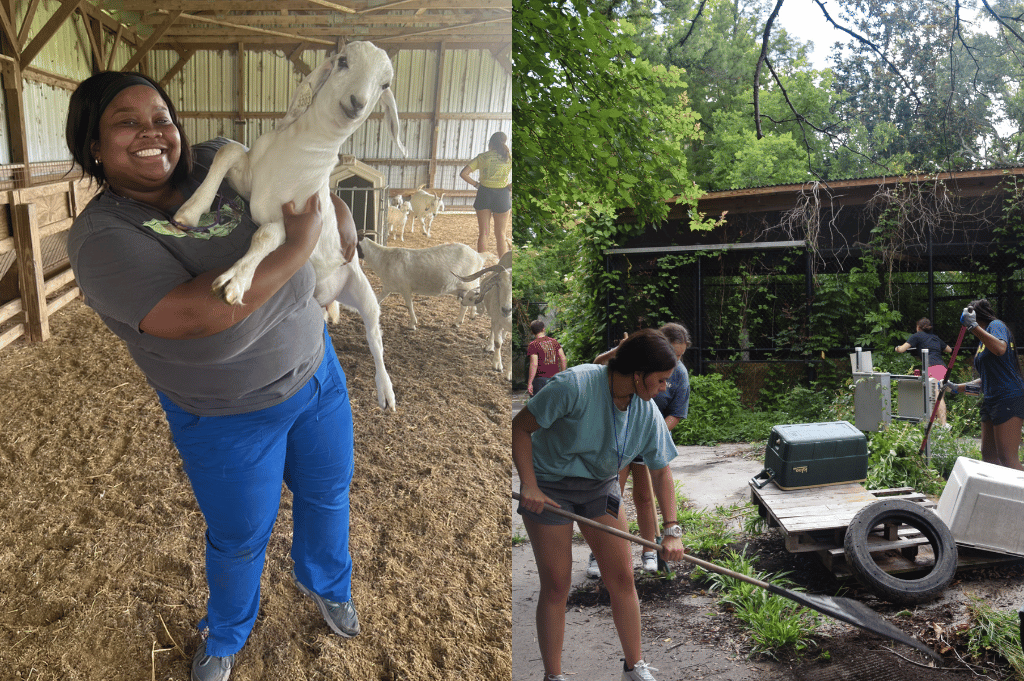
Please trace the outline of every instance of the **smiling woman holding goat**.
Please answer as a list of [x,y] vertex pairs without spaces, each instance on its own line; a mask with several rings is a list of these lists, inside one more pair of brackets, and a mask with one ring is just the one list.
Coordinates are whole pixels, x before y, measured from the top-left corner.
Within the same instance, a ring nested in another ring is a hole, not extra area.
[[[67,253],[86,302],[124,343],[158,396],[206,525],[206,574],[210,596],[199,627],[204,636],[192,660],[192,681],[226,681],[260,611],[260,584],[266,550],[279,509],[282,479],[294,493],[292,554],[297,589],[311,597],[334,633],[350,638],[360,632],[351,596],[352,561],[349,552],[349,487],[353,472],[353,422],[344,374],[326,332],[322,309],[313,296],[315,277],[308,259],[322,230],[321,207],[315,194],[304,206],[283,205],[283,242],[258,265],[243,305],[228,305],[211,292],[212,281],[245,253],[256,228],[245,201],[225,183],[217,191],[218,206],[193,229],[183,230],[170,217],[198,187],[215,152],[216,144],[197,145],[194,156],[167,94],[152,80],[136,73],[104,72],[83,81],[71,96],[66,128],[67,144],[75,161],[102,189],[75,220],[68,234]],[[355,227],[345,204],[332,196],[349,258],[355,249]]]
[[[566,681],[560,668],[566,606],[571,580],[573,522],[544,509],[546,503],[625,531],[626,525],[619,491],[618,472],[639,454],[649,466],[666,528],[663,557],[674,562],[684,555],[677,518],[673,479],[668,464],[677,453],[666,425],[651,399],[663,390],[677,363],[676,355],[667,339],[655,330],[643,329],[622,342],[607,367],[590,364],[573,367],[556,375],[512,420],[512,456],[521,481],[521,502],[519,508],[535,554],[541,585],[537,608],[537,633],[547,681]],[[657,671],[641,659],[639,602],[635,588],[630,547],[627,541],[582,524],[580,530],[595,556],[611,598],[613,617],[624,655],[623,681],[655,681],[650,671]]]

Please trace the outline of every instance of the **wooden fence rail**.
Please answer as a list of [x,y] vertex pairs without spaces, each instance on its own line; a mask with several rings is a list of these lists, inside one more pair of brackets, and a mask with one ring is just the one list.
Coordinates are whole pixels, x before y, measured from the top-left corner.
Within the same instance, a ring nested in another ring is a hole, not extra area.
[[50,336],[49,317],[80,294],[70,269],[66,249],[66,233],[73,221],[95,193],[95,185],[91,181],[67,180],[26,188],[0,191],[0,350],[23,336],[30,342],[46,341]]

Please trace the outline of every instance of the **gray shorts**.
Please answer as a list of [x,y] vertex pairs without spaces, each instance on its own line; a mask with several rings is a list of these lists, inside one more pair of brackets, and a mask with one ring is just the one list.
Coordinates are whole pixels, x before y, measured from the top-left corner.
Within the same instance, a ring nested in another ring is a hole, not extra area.
[[[554,481],[539,481],[538,485],[542,492],[559,505],[562,509],[587,518],[596,518],[608,514],[608,497],[612,496],[621,502],[618,477],[615,476],[606,480],[570,477]],[[521,503],[516,511],[524,517],[543,525],[562,525],[571,524],[573,520],[546,510],[541,514],[535,514],[523,508]]]

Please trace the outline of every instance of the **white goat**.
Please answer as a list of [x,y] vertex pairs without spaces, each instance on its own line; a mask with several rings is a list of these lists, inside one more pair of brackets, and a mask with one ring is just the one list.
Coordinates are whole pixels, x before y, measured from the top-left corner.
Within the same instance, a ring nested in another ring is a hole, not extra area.
[[388,206],[387,218],[389,238],[394,235],[397,230],[402,241],[404,241],[404,233],[409,211],[409,205],[407,202],[399,206]]
[[444,209],[443,194],[437,195],[424,190],[425,185],[421,185],[416,192],[411,195],[408,202],[411,207],[412,215],[410,226],[412,232],[415,228],[415,219],[419,219],[423,233],[429,238],[431,226],[435,215]]
[[510,268],[511,264],[511,251],[499,260],[498,264],[480,270],[467,276],[458,276],[464,284],[480,278],[480,287],[475,299],[476,304],[483,303],[491,321],[490,328],[489,343],[486,350],[493,352],[493,369],[505,374],[505,380],[511,380],[511,363],[505,369],[501,355],[501,350],[506,334],[512,333],[512,297]]
[[[393,292],[402,295],[410,314],[412,331],[416,329],[417,321],[413,304],[413,295],[439,296],[453,295],[462,299],[467,293],[475,289],[474,285],[460,280],[460,274],[473,272],[483,266],[484,256],[467,245],[460,243],[451,243],[419,249],[380,246],[371,239],[363,239],[358,243],[366,266],[373,270],[381,280],[382,292],[377,298],[378,303]],[[462,305],[456,326],[462,324],[466,311],[466,306]]]
[[375,361],[377,397],[380,408],[396,408],[393,387],[385,368],[379,322],[379,305],[356,257],[344,264],[336,216],[329,194],[329,174],[337,163],[341,144],[364,122],[379,101],[383,103],[391,135],[403,156],[406,152],[399,138],[397,107],[390,85],[394,70],[386,52],[367,42],[352,42],[321,64],[303,80],[292,99],[287,114],[273,130],[259,137],[248,151],[238,143],[224,145],[215,156],[204,182],[174,216],[176,221],[188,226],[197,226],[201,215],[209,210],[220,182],[226,177],[233,188],[249,200],[252,217],[260,226],[253,235],[249,251],[213,283],[213,290],[229,304],[241,304],[258,264],[284,241],[282,206],[292,201],[302,207],[311,195],[318,194],[323,224],[319,241],[310,258],[317,280],[314,295],[323,307],[336,300],[360,313],[366,328],[366,336]]

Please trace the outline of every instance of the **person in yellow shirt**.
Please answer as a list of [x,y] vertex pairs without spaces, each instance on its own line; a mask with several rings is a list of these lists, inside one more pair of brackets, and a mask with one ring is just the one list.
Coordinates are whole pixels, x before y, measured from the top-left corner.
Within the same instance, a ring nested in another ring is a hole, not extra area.
[[[461,178],[478,189],[474,205],[477,217],[479,230],[477,251],[481,253],[486,252],[492,217],[496,244],[497,254],[500,258],[508,250],[505,238],[505,233],[511,210],[511,185],[512,159],[505,133],[500,131],[491,135],[488,145],[488,150],[475,158],[459,172]],[[479,180],[473,180],[470,176],[474,171],[479,171]]]

